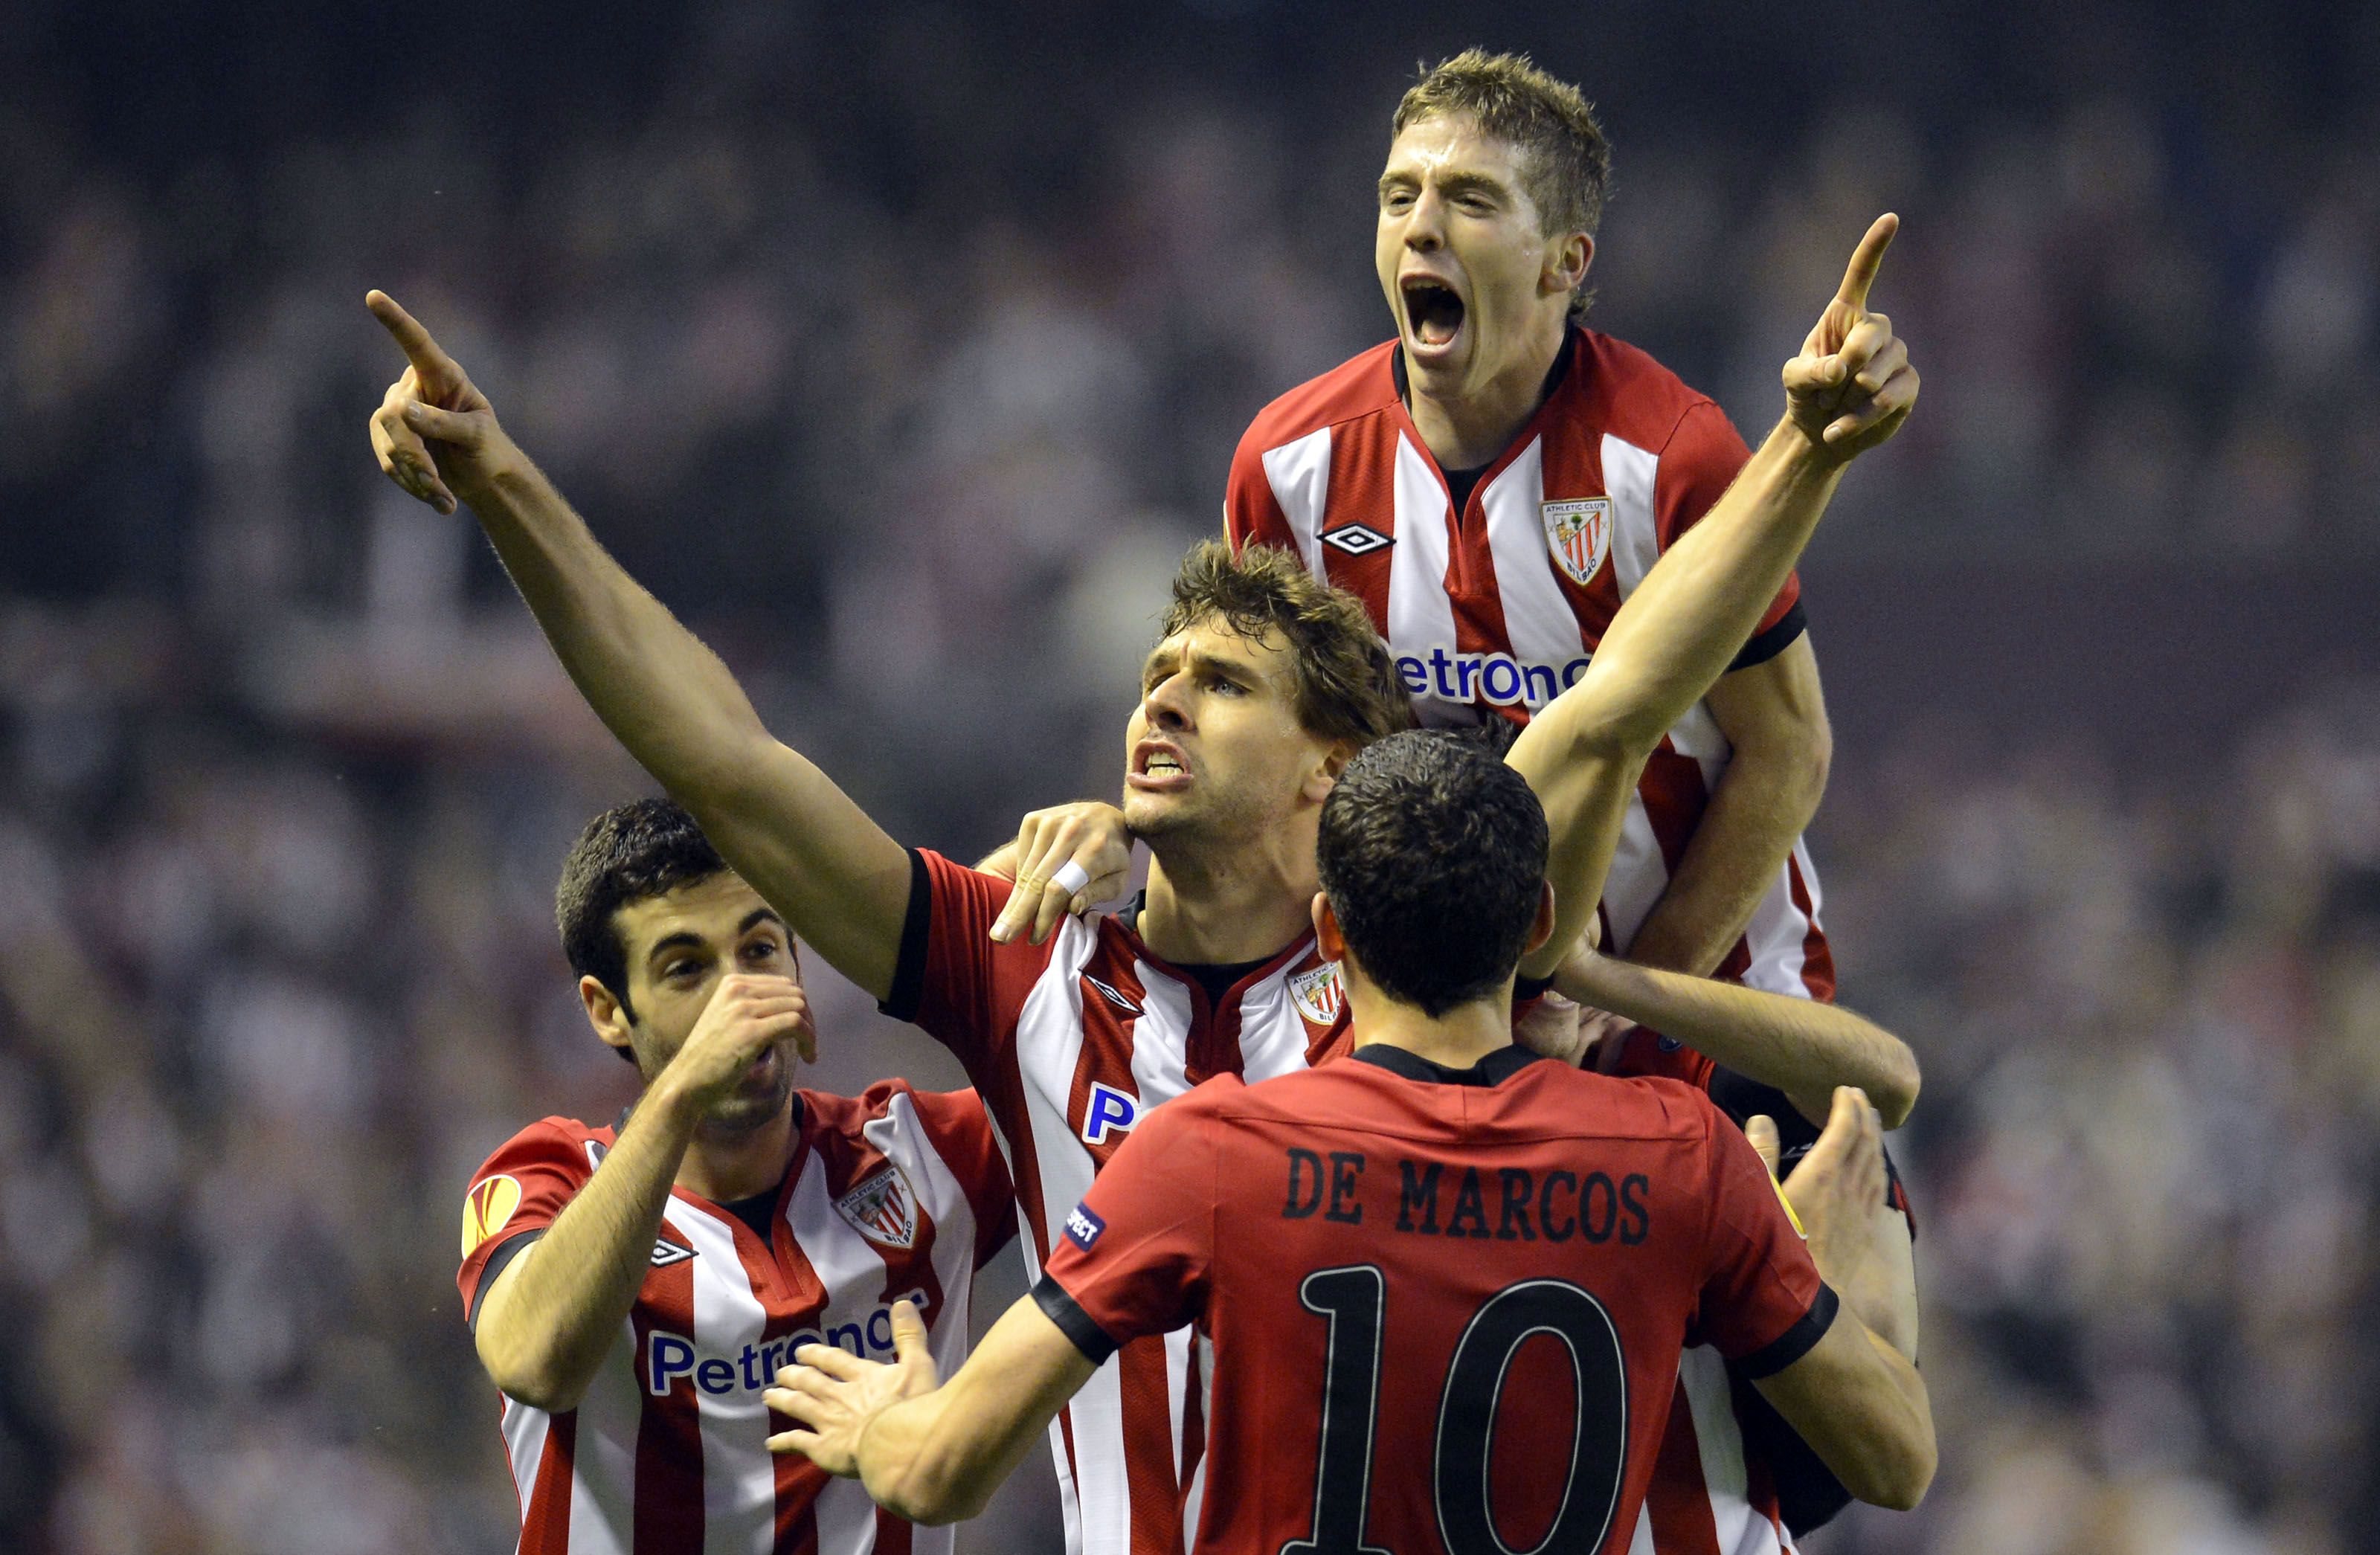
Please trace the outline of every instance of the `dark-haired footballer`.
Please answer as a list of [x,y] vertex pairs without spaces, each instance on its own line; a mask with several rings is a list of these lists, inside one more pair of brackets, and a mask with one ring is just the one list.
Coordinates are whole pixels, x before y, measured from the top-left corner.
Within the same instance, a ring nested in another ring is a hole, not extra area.
[[[1520,773],[1469,739],[1415,731],[1378,742],[1350,762],[1322,809],[1315,924],[1345,982],[1355,1045],[1349,1061],[1250,1085],[1220,1075],[1150,1115],[1093,1183],[1038,1282],[946,1386],[907,1314],[896,1314],[902,1353],[888,1366],[806,1347],[769,1401],[797,1422],[780,1440],[922,1523],[971,1515],[1073,1391],[1119,1343],[1196,1320],[1214,1343],[1208,1485],[1196,1550],[1485,1555],[1518,1548],[1585,1552],[1625,1549],[1637,1535],[1683,1344],[1706,1342],[1738,1364],[1847,1487],[1877,1504],[1913,1506],[1934,1472],[1935,1443],[1925,1387],[1912,1366],[1835,1297],[1751,1143],[1696,1089],[1669,1079],[1620,1080],[1539,1058],[1512,1045],[1510,1002],[1518,963],[1554,933],[1556,890],[1584,883],[1564,868],[1549,884],[1548,817]],[[1864,1097],[1841,1089],[1828,1130],[1867,1173],[1842,1203],[1859,1220],[1881,1184],[1878,1127]]]
[[501,1424],[521,1501],[521,1552],[624,1555],[711,1549],[844,1555],[951,1549],[949,1532],[916,1531],[802,1460],[771,1455],[762,1389],[794,1347],[823,1342],[859,1355],[893,1354],[892,1303],[904,1299],[924,1313],[918,1341],[947,1366],[965,1355],[973,1273],[1014,1234],[1012,1183],[975,1092],[923,1093],[892,1079],[851,1099],[795,1088],[795,1056],[812,1057],[815,1038],[788,929],[674,802],[652,798],[596,817],[568,856],[557,893],[558,926],[590,1024],[644,1075],[643,1095],[613,1128],[549,1116],[515,1136],[482,1165],[466,1197],[459,1284],[481,1362],[504,1396]]

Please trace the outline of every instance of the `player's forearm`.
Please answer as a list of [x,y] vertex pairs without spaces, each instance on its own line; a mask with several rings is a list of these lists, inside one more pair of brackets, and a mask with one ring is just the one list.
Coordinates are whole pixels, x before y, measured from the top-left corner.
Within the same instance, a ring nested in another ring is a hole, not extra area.
[[1050,1421],[1097,1369],[1027,1295],[1020,1299],[995,1323],[966,1365],[941,1388],[887,1408],[866,1426],[856,1453],[860,1478],[877,1503],[914,1522],[936,1525],[973,1518],[1047,1430]]
[[1937,1448],[1925,1382],[1912,1364],[1845,1309],[1806,1356],[1755,1385],[1849,1492],[1864,1502],[1899,1510],[1912,1509],[1922,1500],[1937,1468]]
[[1589,671],[1540,715],[1569,726],[1570,737],[1592,747],[1649,753],[1733,662],[1791,572],[1840,481],[1842,466],[1827,461],[1790,422],[1780,422],[1707,514],[1669,547],[1617,613],[1592,657]]
[[727,667],[610,555],[553,485],[524,455],[505,461],[497,474],[465,495],[565,670],[598,716],[647,771],[682,798],[725,789],[771,739]]
[[537,1245],[521,1255],[483,1299],[474,1337],[478,1351],[493,1381],[509,1396],[550,1412],[575,1408],[613,1343],[647,1273],[664,1208],[693,1130],[697,1112],[667,1087],[666,1075],[644,1099],[591,1178],[559,1215]]
[[1908,1044],[1865,1017],[1838,1006],[1588,953],[1571,955],[1555,974],[1555,986],[1566,998],[1619,1014],[1694,1048],[1729,1069],[1783,1091],[1814,1117],[1823,1118],[1834,1087],[1850,1084],[1864,1089],[1888,1127],[1898,1127],[1913,1105],[1919,1087],[1919,1067]]
[[1641,964],[1706,976],[1715,970],[1742,936],[1765,895],[1774,887],[1796,841],[1815,812],[1825,786],[1825,766],[1763,753],[1740,753],[1722,774],[1661,897],[1647,915],[1624,954]]
[[911,880],[905,853],[811,762],[771,737],[727,666],[611,557],[553,486],[522,456],[468,498],[564,667],[592,708],[636,759],[687,808],[728,863],[836,968],[880,1000],[889,992]]

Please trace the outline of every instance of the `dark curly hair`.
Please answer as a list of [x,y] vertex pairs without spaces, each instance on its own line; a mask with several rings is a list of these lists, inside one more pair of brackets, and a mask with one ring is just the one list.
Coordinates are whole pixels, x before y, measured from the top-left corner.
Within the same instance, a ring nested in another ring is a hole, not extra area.
[[613,808],[589,820],[565,859],[556,891],[555,914],[565,954],[574,972],[593,978],[617,999],[625,1016],[637,1018],[628,1000],[625,946],[613,921],[619,908],[728,871],[728,866],[684,808],[667,798],[645,798]]
[[1252,642],[1278,628],[1293,652],[1299,723],[1313,735],[1366,744],[1413,725],[1410,698],[1360,599],[1314,577],[1293,551],[1254,544],[1235,552],[1222,541],[1199,541],[1184,557],[1172,583],[1171,602],[1160,622],[1160,638],[1172,637],[1197,621],[1217,617]]
[[1319,877],[1354,960],[1383,992],[1434,1017],[1490,993],[1513,974],[1536,917],[1548,853],[1548,830],[1540,804],[1524,778],[1473,736],[1442,731],[1412,731],[1375,742],[1348,764],[1322,808],[1318,855]]

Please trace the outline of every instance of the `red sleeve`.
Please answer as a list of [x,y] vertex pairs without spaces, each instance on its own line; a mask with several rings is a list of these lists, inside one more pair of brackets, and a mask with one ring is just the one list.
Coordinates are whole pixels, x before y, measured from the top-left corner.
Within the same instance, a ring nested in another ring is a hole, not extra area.
[[474,1176],[465,1196],[458,1288],[467,1315],[475,1308],[479,1284],[491,1257],[502,1246],[525,1234],[543,1232],[594,1172],[582,1133],[568,1120],[551,1116],[521,1131],[492,1155]]
[[1244,438],[1231,463],[1224,503],[1224,532],[1234,553],[1252,543],[1297,551],[1296,539],[1273,491],[1262,460],[1262,451],[1252,438]]
[[[1657,530],[1663,552],[1705,515],[1735,479],[1750,456],[1749,449],[1720,407],[1706,399],[1690,407],[1674,429],[1658,462],[1655,495]],[[1779,625],[1800,599],[1798,571],[1791,575],[1754,631],[1755,638]]]
[[1713,1061],[1695,1050],[1638,1025],[1630,1028],[1622,1039],[1621,1053],[1612,1073],[1621,1077],[1661,1077],[1676,1079],[1707,1094],[1716,1067]]
[[1821,1281],[1779,1188],[1747,1138],[1702,1097],[1709,1172],[1710,1232],[1693,1342],[1709,1342],[1755,1378],[1772,1373],[1795,1361],[1821,1338],[1836,1314],[1834,1294]]
[[[1171,1331],[1197,1318],[1204,1308],[1212,1260],[1217,1198],[1215,1127],[1211,1108],[1194,1092],[1148,1112],[1097,1177],[1081,1204],[1068,1215],[1034,1294],[1037,1301],[1095,1362],[1136,1337]],[[1224,1076],[1201,1088],[1237,1087],[1237,1079]]]
[[912,1099],[936,1153],[957,1178],[967,1197],[977,1226],[976,1267],[979,1270],[1016,1235],[1016,1209],[1011,1176],[978,1092],[969,1089],[952,1092],[911,1091]]
[[959,865],[930,850],[912,849],[913,885],[892,991],[880,1007],[886,1014],[916,1024],[951,1049],[978,1086],[985,1084],[988,1062],[1012,1039],[1017,1015],[1057,944],[1057,937],[1038,947],[1024,942],[994,944],[988,934],[1012,891],[1012,882]]

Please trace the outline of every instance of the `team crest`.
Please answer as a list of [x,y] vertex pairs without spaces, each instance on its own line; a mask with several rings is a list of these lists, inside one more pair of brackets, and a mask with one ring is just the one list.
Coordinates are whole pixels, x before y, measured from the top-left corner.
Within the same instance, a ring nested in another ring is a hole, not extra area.
[[506,1224],[520,1205],[522,1190],[516,1177],[498,1173],[473,1185],[468,1193],[463,1220],[461,1244],[463,1257],[468,1257]]
[[914,1245],[917,1226],[917,1210],[915,1197],[905,1176],[895,1168],[889,1166],[857,1184],[835,1201],[835,1209],[851,1226],[869,1241],[889,1248],[906,1249]]
[[1344,1004],[1343,989],[1336,962],[1326,962],[1311,969],[1293,976],[1288,984],[1294,1005],[1305,1020],[1313,1025],[1329,1026],[1337,1019]]
[[1541,516],[1550,556],[1572,582],[1585,587],[1601,568],[1609,553],[1612,523],[1613,501],[1606,497],[1541,504]]

